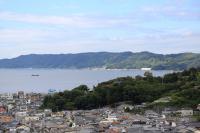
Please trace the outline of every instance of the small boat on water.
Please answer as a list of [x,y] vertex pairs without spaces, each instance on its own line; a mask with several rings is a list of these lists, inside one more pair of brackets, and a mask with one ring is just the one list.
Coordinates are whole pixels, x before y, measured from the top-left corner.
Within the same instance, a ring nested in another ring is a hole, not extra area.
[[41,75],[38,74],[32,74],[31,76],[37,77]]

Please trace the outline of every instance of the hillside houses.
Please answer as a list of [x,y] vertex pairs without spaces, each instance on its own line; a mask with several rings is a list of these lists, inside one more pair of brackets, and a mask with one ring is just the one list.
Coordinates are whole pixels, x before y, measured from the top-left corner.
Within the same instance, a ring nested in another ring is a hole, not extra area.
[[[96,109],[88,110],[66,110],[62,111],[54,112],[50,109],[40,109],[39,106],[41,105],[43,98],[43,94],[31,93],[26,94],[21,92],[14,94],[6,94],[1,97],[1,101],[0,108],[0,132],[38,132],[49,133],[53,132],[60,133],[66,132],[89,133],[101,132],[112,133],[132,133],[133,131],[144,132],[172,132],[193,131],[197,132],[199,128],[199,122],[191,121],[194,113],[192,109],[186,108],[178,109],[170,108],[166,108],[160,113],[153,110],[147,109],[147,104],[135,105],[131,105],[123,103],[119,103],[119,105],[115,107],[109,107],[109,106]],[[172,114],[177,114],[177,119],[173,119]],[[143,113],[136,112],[133,110],[144,110]]]

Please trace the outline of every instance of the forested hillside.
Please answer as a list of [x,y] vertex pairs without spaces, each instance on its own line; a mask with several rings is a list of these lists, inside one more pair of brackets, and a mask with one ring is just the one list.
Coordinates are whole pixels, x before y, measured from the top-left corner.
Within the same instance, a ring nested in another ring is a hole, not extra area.
[[50,108],[55,111],[60,110],[83,109],[91,109],[105,106],[114,104],[120,102],[127,101],[131,101],[132,104],[140,104],[144,102],[151,103],[156,100],[163,97],[170,97],[171,100],[167,103],[165,103],[169,106],[184,107],[190,107],[195,108],[200,102],[200,69],[196,69],[192,68],[192,69],[177,73],[168,74],[163,77],[154,77],[148,74],[146,77],[136,76],[135,78],[131,77],[125,77],[119,78],[98,84],[98,85],[90,90],[86,85],[82,85],[69,91],[70,90],[65,90],[64,92],[60,92],[53,95],[49,95],[45,97],[44,102],[41,108]]
[[199,67],[200,65],[200,54],[189,53],[175,54],[164,55],[160,54],[156,54],[148,52],[133,53],[131,52],[114,53],[104,52],[98,52],[96,53],[91,53],[69,54],[61,54],[55,55],[51,54],[41,55],[34,54],[28,55],[23,55],[16,58],[8,59],[4,59],[0,60],[0,68],[68,68],[72,69],[89,68],[98,68],[121,69],[139,69],[143,67],[148,67],[152,68],[156,70],[160,69],[164,70],[168,69],[173,70],[181,70],[188,69],[192,67]]

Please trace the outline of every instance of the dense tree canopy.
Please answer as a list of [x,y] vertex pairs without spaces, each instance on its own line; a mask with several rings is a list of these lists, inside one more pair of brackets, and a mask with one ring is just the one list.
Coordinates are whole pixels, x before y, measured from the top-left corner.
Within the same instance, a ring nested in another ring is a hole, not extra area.
[[85,109],[89,109],[98,108],[107,105],[111,105],[118,102],[126,101],[130,101],[134,104],[139,104],[145,102],[152,102],[162,97],[169,96],[173,99],[171,101],[169,104],[172,106],[176,106],[183,107],[181,106],[194,107],[200,103],[200,69],[196,69],[192,68],[192,69],[181,72],[176,73],[168,74],[163,77],[154,77],[150,75],[146,75],[145,77],[137,76],[135,78],[131,77],[125,77],[119,78],[105,82],[101,83],[96,86],[91,90],[85,85],[78,86],[70,91],[68,90],[51,95],[46,96],[43,103],[42,108],[50,108],[54,111],[62,110]]

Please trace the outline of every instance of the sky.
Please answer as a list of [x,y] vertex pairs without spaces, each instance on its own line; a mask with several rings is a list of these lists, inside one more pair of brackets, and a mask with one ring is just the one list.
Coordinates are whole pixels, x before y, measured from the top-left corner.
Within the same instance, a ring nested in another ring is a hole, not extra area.
[[190,52],[200,53],[200,0],[56,0],[0,0],[0,58],[12,58],[21,55],[29,54],[33,53],[38,54],[52,54],[69,53],[92,52],[106,51],[113,52],[117,52],[130,51],[135,52],[146,51],[165,54],[175,53]]

